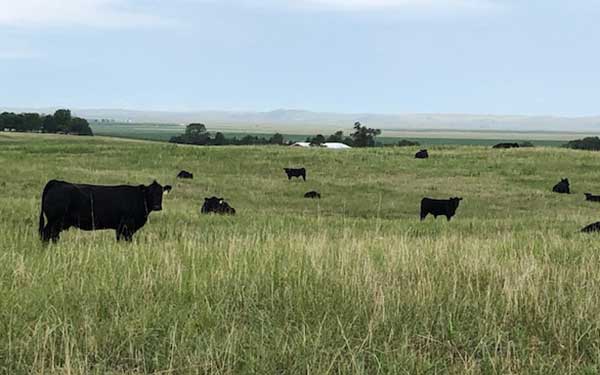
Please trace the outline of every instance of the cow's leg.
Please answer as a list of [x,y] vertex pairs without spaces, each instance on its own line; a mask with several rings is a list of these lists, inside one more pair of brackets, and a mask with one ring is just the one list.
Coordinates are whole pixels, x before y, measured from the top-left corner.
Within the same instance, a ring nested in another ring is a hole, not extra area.
[[116,231],[116,237],[118,242],[122,239],[129,242],[132,240],[132,235],[133,237],[134,230],[131,229],[132,225],[126,221],[121,221]]
[[63,223],[61,217],[49,217],[47,222],[42,231],[42,242],[47,243],[50,241],[54,242],[54,243],[58,241],[60,237],[60,233],[63,227]]
[[49,230],[49,236],[53,243],[57,243],[60,238],[60,233],[62,225],[61,223],[53,223],[55,224],[51,226]]
[[50,230],[51,228],[49,224],[45,225],[42,231],[42,241],[43,243],[47,243],[50,241],[51,237],[51,232]]
[[306,175],[304,174],[303,173],[302,177],[305,182],[306,180]]
[[427,213],[422,211],[421,211],[420,215],[420,219],[421,221],[425,220],[425,219],[427,215]]
[[447,221],[451,221],[452,216],[450,215],[446,215],[447,219]]

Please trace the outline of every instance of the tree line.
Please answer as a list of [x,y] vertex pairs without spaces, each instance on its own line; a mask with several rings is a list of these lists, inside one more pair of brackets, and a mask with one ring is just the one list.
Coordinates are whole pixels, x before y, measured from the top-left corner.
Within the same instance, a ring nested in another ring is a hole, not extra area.
[[18,114],[10,112],[6,112],[0,113],[0,131],[33,132],[52,133],[56,133],[93,136],[93,133],[87,120],[82,118],[72,116],[70,110],[66,109],[60,109],[51,115],[41,115],[37,113],[22,113]]
[[381,134],[381,130],[367,127],[362,125],[360,122],[354,122],[353,131],[349,136],[344,136],[343,131],[338,131],[326,137],[320,134],[316,135],[317,136],[307,138],[306,141],[314,145],[318,146],[324,143],[329,143],[333,142],[346,144],[352,147],[372,147],[379,146],[375,139],[377,136]]
[[[290,144],[284,138],[282,134],[277,133],[270,137],[264,137],[248,135],[241,138],[234,137],[228,138],[222,133],[218,132],[213,136],[208,132],[205,125],[201,123],[193,123],[186,126],[185,132],[178,136],[173,136],[169,141],[173,143],[200,145],[280,145]],[[375,140],[376,136],[381,134],[381,130],[377,129],[369,128],[360,124],[360,122],[354,124],[354,131],[348,136],[344,136],[343,131],[338,131],[326,137],[320,134],[313,137],[307,138],[307,142],[317,146],[327,142],[337,142],[344,143],[353,147],[373,147],[378,145]]]
[[228,138],[222,133],[218,132],[213,136],[208,132],[205,125],[201,123],[193,123],[186,126],[185,132],[181,135],[171,137],[169,142],[182,144],[205,145],[269,145],[267,144],[281,145],[285,143],[283,135],[277,133],[268,138],[256,136],[248,135],[241,138],[234,137]]

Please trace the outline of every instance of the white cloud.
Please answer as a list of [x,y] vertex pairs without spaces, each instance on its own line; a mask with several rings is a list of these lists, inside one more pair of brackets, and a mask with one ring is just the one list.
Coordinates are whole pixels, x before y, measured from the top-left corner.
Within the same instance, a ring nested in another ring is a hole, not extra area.
[[[152,27],[174,25],[173,21],[156,11],[148,8],[149,3],[159,4],[158,1],[122,0],[0,0],[0,27],[7,26],[18,28],[73,27],[118,28]],[[365,10],[408,10],[427,11],[450,10],[486,10],[499,7],[497,0],[169,0],[168,3],[159,3],[176,12],[180,8],[184,13],[190,4],[223,4],[233,7],[241,5],[253,7],[288,7],[300,9],[356,11]]]
[[0,0],[0,26],[23,27],[27,28],[36,27],[68,27],[72,26],[113,27],[132,27],[161,25],[165,23],[165,19],[130,8],[128,1],[110,0]]

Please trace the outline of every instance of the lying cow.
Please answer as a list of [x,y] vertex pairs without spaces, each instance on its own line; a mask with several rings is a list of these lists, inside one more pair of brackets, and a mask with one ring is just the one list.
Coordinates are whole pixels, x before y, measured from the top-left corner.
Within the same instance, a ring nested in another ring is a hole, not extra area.
[[494,149],[503,149],[514,148],[518,148],[520,147],[518,143],[499,143],[493,146]]
[[556,193],[569,194],[570,194],[570,184],[568,179],[567,178],[563,178],[563,179],[553,187],[552,191]]
[[193,179],[193,173],[188,172],[188,171],[183,170],[178,173],[177,178],[186,179]]
[[585,197],[586,197],[586,201],[600,202],[600,195],[594,195],[590,193],[584,193]]
[[464,198],[455,197],[447,200],[444,200],[425,198],[422,199],[421,204],[420,217],[421,221],[425,219],[428,214],[432,214],[436,218],[439,216],[446,216],[449,222],[455,214],[460,202]]
[[582,230],[581,228],[581,232],[588,233],[596,232],[600,231],[600,222],[597,222],[590,224],[585,227]]
[[425,159],[429,157],[428,152],[426,149],[424,149],[419,151],[415,154],[415,158],[420,159]]
[[310,191],[304,194],[304,198],[315,198],[320,199],[321,197],[320,193],[316,191]]
[[234,208],[230,206],[227,202],[225,202],[223,198],[218,198],[214,196],[210,198],[205,198],[204,204],[201,209],[201,213],[206,214],[213,213],[222,214],[226,214],[235,215],[236,212]]
[[[145,225],[149,215],[153,211],[161,211],[163,194],[171,190],[171,186],[162,186],[155,181],[147,186],[142,185],[134,186],[123,185],[115,186],[106,186],[82,184],[75,184],[51,179],[46,185],[42,194],[39,222],[39,232],[43,242],[58,241],[61,231],[74,227],[85,230],[115,229],[117,241],[122,240],[131,241],[135,232]],[[44,215],[48,221],[44,224]]]
[[284,168],[285,173],[286,173],[289,181],[293,177],[298,177],[298,178],[302,177],[305,182],[306,180],[306,172],[305,168],[297,168],[299,169],[293,168]]

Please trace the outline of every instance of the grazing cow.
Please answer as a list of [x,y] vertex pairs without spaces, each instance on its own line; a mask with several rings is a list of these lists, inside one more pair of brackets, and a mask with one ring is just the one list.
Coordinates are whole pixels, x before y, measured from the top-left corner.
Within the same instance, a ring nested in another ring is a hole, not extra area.
[[204,204],[201,209],[201,213],[207,214],[211,213],[235,215],[236,212],[234,208],[230,206],[227,202],[225,202],[223,198],[218,198],[214,196],[210,198],[205,198]]
[[[68,183],[64,181],[52,180],[46,184],[42,194],[39,222],[39,232],[43,242],[58,241],[61,231],[74,227],[85,230],[115,229],[117,241],[124,240],[131,241],[133,236],[146,222],[150,213],[154,211],[161,211],[163,194],[171,190],[171,186],[162,186],[155,181],[147,186],[142,185],[134,186],[123,185],[115,186],[106,186]],[[44,224],[44,215],[48,221]]]
[[585,197],[586,197],[586,201],[600,202],[600,195],[594,195],[590,193],[584,193]]
[[503,149],[514,148],[518,148],[520,147],[518,143],[499,143],[493,146],[494,149]]
[[188,172],[188,171],[183,170],[178,173],[177,178],[186,179],[193,179],[193,173]]
[[570,194],[570,184],[568,179],[567,178],[563,178],[563,179],[553,187],[552,191],[556,193],[566,194]]
[[424,149],[419,151],[415,154],[415,158],[420,159],[425,159],[429,157],[428,152],[426,149]]
[[585,227],[582,230],[581,228],[581,232],[588,233],[596,232],[600,231],[600,222],[597,222],[590,224]]
[[421,202],[421,206],[420,217],[421,221],[425,219],[428,214],[432,214],[436,219],[438,215],[439,216],[446,216],[449,222],[455,214],[460,202],[464,198],[455,197],[447,200],[432,199],[428,198],[423,198]]
[[288,177],[288,180],[291,180],[292,177],[298,177],[298,178],[302,177],[305,182],[306,180],[306,172],[305,168],[297,168],[299,169],[293,168],[284,168],[284,170]]
[[310,191],[304,194],[305,199],[306,198],[316,198],[320,199],[321,197],[320,193],[316,191]]

